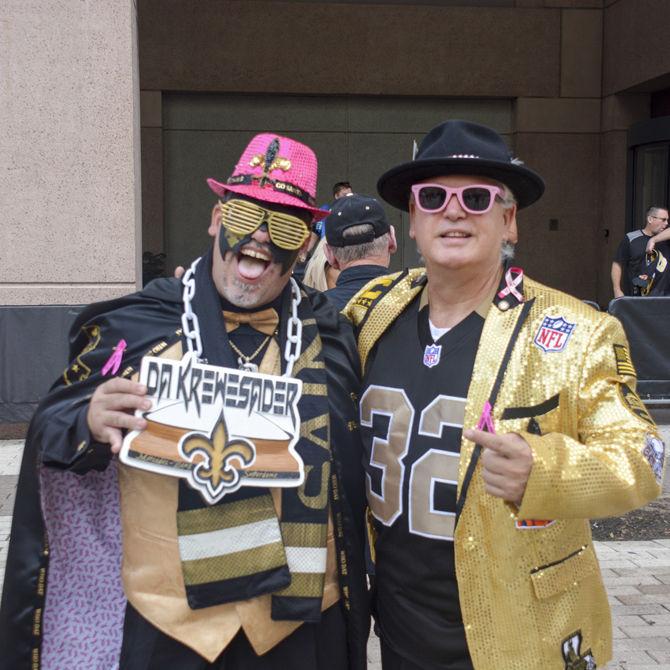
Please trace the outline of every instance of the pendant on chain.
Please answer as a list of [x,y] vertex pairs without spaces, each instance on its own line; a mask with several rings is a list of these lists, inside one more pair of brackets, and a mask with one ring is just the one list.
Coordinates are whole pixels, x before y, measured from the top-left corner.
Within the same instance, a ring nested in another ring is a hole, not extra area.
[[[259,346],[251,355],[247,356],[229,339],[229,343],[234,352],[239,356],[237,360],[239,369],[249,372],[258,372],[258,365],[252,362],[255,357],[262,351],[273,335],[268,335],[261,343]],[[274,332],[275,336],[277,331]]]

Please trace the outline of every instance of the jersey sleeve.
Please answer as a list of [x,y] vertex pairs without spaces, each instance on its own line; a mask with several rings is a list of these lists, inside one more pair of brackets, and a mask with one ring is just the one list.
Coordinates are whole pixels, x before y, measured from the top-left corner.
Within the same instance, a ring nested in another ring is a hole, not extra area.
[[518,511],[519,518],[551,519],[562,518],[594,518],[618,515],[645,504],[659,495],[663,472],[665,450],[656,426],[636,393],[632,366],[621,366],[617,361],[615,348],[628,348],[621,323],[606,315],[595,328],[582,361],[582,368],[577,388],[564,411],[577,412],[577,434],[572,436],[556,432],[540,436],[527,433],[521,433],[532,449],[534,462],[522,503]]

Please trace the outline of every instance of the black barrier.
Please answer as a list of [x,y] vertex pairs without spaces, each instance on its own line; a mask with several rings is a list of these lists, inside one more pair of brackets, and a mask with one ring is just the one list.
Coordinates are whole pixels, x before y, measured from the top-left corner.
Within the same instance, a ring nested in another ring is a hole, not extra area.
[[0,306],[0,360],[1,364],[0,385],[0,423],[21,423],[29,421],[39,401],[67,365],[69,329],[78,313],[82,310],[84,306],[62,305],[43,306]]
[[623,297],[610,301],[608,312],[621,321],[629,341],[632,358],[638,374],[637,391],[645,401],[656,400],[670,401],[670,296],[666,297]]

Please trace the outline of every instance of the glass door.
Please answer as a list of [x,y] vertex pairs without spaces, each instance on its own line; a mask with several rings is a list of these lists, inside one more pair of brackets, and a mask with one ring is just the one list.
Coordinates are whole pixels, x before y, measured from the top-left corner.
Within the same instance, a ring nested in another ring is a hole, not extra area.
[[665,207],[670,206],[670,116],[661,116],[634,124],[628,131],[627,208],[627,230],[633,230],[644,225],[646,210],[653,205]]
[[652,145],[637,146],[634,150],[634,201],[633,228],[639,227],[644,220],[647,209],[652,205],[667,206],[668,200],[670,142],[665,142]]

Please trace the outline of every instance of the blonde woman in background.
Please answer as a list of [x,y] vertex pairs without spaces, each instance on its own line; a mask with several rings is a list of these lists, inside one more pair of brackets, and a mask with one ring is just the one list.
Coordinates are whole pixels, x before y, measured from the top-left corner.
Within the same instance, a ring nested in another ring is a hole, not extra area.
[[325,244],[325,238],[322,238],[315,248],[311,258],[307,264],[303,280],[304,284],[313,288],[319,291],[325,291],[334,287],[340,271],[329,265],[326,257],[324,248]]

